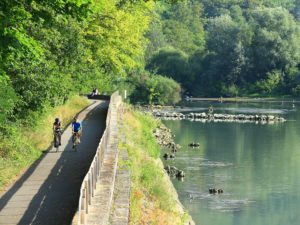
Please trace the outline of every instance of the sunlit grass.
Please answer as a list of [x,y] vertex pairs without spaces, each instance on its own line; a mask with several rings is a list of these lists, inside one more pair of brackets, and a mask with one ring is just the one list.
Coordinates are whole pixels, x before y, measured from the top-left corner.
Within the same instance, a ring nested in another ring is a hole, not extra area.
[[164,171],[162,163],[159,157],[160,151],[160,147],[157,143],[152,133],[155,128],[161,123],[151,117],[134,111],[128,111],[122,118],[123,124],[121,128],[121,133],[125,134],[125,141],[120,143],[120,149],[127,149],[129,156],[129,165],[131,173],[132,182],[130,212],[130,225],[141,224],[153,224],[170,225],[183,224],[187,217],[186,215],[179,206],[176,194],[173,187]]
[[55,118],[58,117],[63,121],[63,126],[69,124],[74,116],[83,108],[89,104],[89,101],[85,98],[76,96],[69,100],[66,104],[53,109],[48,109],[44,114],[39,117],[34,126],[30,127],[11,127],[11,135],[8,137],[2,137],[0,140],[0,192],[17,178],[19,174],[39,158],[43,151],[47,149],[51,144],[53,138],[52,127]]
[[89,104],[89,103],[86,99],[82,97],[76,96],[69,101],[64,105],[58,107],[53,110],[49,111],[47,115],[38,122],[37,126],[33,129],[27,127],[25,134],[26,139],[31,140],[32,145],[37,149],[41,151],[45,150],[49,147],[49,143],[53,140],[52,125],[56,117],[60,118],[62,122],[64,128],[69,124],[76,113]]

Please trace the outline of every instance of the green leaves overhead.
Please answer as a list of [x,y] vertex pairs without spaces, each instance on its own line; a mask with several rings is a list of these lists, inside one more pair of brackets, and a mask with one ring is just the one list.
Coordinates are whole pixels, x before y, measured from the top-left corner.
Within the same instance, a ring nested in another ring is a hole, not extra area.
[[[148,27],[152,10],[155,4],[151,1],[142,1],[134,3],[124,2],[121,8],[118,0],[37,0],[19,1],[2,0],[0,4],[0,57],[1,85],[7,88],[1,92],[0,98],[5,109],[1,109],[1,120],[7,120],[13,111],[16,119],[25,119],[33,111],[41,111],[48,105],[54,106],[62,104],[72,93],[89,92],[96,84],[101,92],[113,92],[113,82],[120,76],[126,77],[126,71],[134,68],[143,66],[143,56],[147,41],[144,35]],[[10,96],[10,100],[6,101],[6,95]]]
[[97,4],[101,6],[90,23],[86,33],[86,37],[89,42],[91,50],[93,48],[93,58],[107,73],[125,74],[126,69],[131,69],[137,66],[141,65],[143,53],[146,46],[146,40],[143,36],[148,27],[149,21],[149,17],[146,16],[147,11],[151,10],[153,6],[152,2],[146,3],[142,3],[135,6],[127,5],[119,9],[116,6],[117,1],[98,0]]

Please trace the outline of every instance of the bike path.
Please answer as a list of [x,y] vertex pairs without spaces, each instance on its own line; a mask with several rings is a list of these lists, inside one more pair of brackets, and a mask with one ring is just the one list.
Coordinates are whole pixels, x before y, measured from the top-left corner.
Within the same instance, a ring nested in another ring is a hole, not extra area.
[[6,192],[0,196],[0,225],[69,225],[77,209],[81,183],[87,171],[94,156],[105,127],[107,109],[108,105],[108,101],[94,101],[94,103],[81,112],[78,117],[82,121],[83,129],[81,140],[76,152],[72,148],[72,142],[71,138],[72,134],[70,125],[65,131],[62,136],[62,143],[58,152],[53,148],[45,154],[31,166],[15,184]]

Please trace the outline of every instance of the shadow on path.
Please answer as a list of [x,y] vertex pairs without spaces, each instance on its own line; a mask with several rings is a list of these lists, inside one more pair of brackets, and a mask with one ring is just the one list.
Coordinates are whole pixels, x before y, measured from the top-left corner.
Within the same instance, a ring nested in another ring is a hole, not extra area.
[[[83,179],[93,159],[101,137],[105,128],[106,117],[108,102],[104,102],[97,104],[84,115],[83,126],[83,131],[80,143],[76,152],[72,148],[71,131],[69,126],[63,134],[63,145],[59,152],[52,150],[42,155],[12,187],[12,188],[3,195],[0,200],[0,213],[2,209],[8,211],[15,208],[17,210],[9,216],[19,216],[19,218],[11,218],[14,222],[4,221],[5,215],[0,215],[0,224],[12,224],[25,225],[29,224],[42,225],[69,225],[77,209],[79,196],[80,187]],[[18,195],[19,200],[14,199],[14,195]],[[40,182],[42,185],[35,185],[35,182]],[[30,196],[31,190],[35,196]],[[50,167],[50,171],[46,170]],[[44,168],[46,172],[43,174]],[[31,200],[28,202],[28,197]],[[26,187],[28,190],[26,194]],[[18,208],[20,209],[18,214]]]

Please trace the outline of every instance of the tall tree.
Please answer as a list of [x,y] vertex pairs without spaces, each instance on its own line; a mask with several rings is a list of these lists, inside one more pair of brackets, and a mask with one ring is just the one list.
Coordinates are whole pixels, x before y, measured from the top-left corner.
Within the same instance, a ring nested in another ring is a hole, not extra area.
[[253,30],[254,34],[251,46],[251,51],[249,51],[249,57],[253,66],[253,70],[251,72],[252,76],[259,78],[265,78],[268,72],[275,70],[282,71],[282,76],[288,68],[293,67],[299,63],[300,57],[300,27],[286,9],[280,8],[259,8],[251,12],[251,17],[249,22]]

